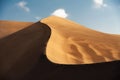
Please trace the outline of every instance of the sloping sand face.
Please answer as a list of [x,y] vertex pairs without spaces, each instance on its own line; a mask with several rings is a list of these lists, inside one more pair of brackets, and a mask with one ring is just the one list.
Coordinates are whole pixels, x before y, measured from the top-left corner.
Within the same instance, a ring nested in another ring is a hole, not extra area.
[[[17,24],[13,24],[10,22],[8,22],[12,24],[11,25],[6,26],[6,30],[12,32],[12,34],[6,33],[10,35],[8,36],[6,36],[3,34],[5,37],[0,39],[0,80],[23,80],[18,78],[20,78],[24,76],[28,72],[38,63],[39,63],[40,56],[45,52],[45,48],[51,33],[51,32],[50,28],[46,25],[42,23],[38,22],[35,23],[29,26],[25,26],[24,22],[20,22]],[[16,26],[24,28],[24,29],[17,31],[18,29]],[[8,28],[11,27],[16,29],[14,30],[8,30],[12,28]],[[3,29],[5,29],[4,26]],[[13,32],[16,31],[18,32]],[[1,27],[0,29],[2,29]],[[22,24],[19,24],[20,23]],[[4,79],[1,79],[2,78]]]
[[107,62],[111,61],[120,60],[120,35],[116,35],[108,34],[100,32],[93,30],[90,29],[78,24],[73,22],[59,17],[51,16],[47,18],[46,18],[40,21],[46,24],[50,27],[52,31],[51,36],[48,42],[46,49],[46,53],[47,57],[51,62],[59,64],[89,64],[94,63]]
[[0,38],[6,37],[7,36],[13,33],[23,29],[26,27],[30,26],[30,25],[34,23],[32,22],[23,22],[9,21],[5,21],[1,20],[0,23]]
[[[43,23],[38,22],[34,23],[24,22],[18,22],[4,21],[0,22],[0,80],[37,80],[35,79],[45,80],[89,80],[87,79],[94,80],[98,79],[101,80],[108,80],[106,79],[117,80],[119,77],[119,61],[114,60],[120,60],[120,36],[118,35],[112,35],[99,32],[86,28],[85,27],[75,23],[68,20],[57,17],[52,16],[42,20]],[[50,64],[49,60],[53,62],[53,63],[64,64],[89,64],[91,65],[79,65],[75,66],[71,65],[64,65]],[[116,61],[115,62],[108,63],[96,64],[91,64],[92,63],[107,62],[110,61]],[[45,49],[48,59],[45,57],[47,56],[42,54],[45,52]],[[47,24],[42,24],[45,23]]]

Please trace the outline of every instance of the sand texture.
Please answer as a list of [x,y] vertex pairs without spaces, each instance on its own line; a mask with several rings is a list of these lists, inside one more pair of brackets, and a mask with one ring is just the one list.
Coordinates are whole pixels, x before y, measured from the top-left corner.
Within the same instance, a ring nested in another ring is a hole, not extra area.
[[51,35],[46,48],[46,53],[47,57],[51,62],[61,64],[89,64],[94,63],[107,62],[116,60],[120,60],[120,35],[116,35],[104,33],[90,29],[82,25],[76,23],[69,20],[54,16],[51,16],[41,20],[41,22],[42,22],[48,25],[51,29]]
[[[120,56],[120,35],[118,35],[108,34],[92,30],[69,20],[53,16],[50,16],[50,17],[42,19],[42,20],[35,23],[31,22],[27,22],[5,21],[0,21],[0,80],[82,80],[108,80],[106,79],[113,80],[120,80],[119,78]],[[73,65],[73,64],[77,64],[78,65]],[[53,64],[56,63],[58,64]]]
[[8,21],[0,20],[0,38],[2,38],[7,36],[13,33],[23,29],[23,28],[27,27],[32,24],[34,23],[32,22],[22,22],[12,21]]

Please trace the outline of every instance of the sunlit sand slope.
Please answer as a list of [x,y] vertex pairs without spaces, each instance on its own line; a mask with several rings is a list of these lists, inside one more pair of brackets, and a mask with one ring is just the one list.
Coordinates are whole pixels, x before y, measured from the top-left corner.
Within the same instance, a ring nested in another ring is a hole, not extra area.
[[94,63],[107,62],[116,60],[120,60],[120,35],[116,35],[108,34],[93,30],[85,27],[81,25],[66,19],[61,18],[59,17],[51,16],[47,18],[46,18],[40,21],[46,24],[50,27],[52,31],[51,36],[48,42],[46,49],[46,54],[49,60],[54,63],[65,64],[89,64]]

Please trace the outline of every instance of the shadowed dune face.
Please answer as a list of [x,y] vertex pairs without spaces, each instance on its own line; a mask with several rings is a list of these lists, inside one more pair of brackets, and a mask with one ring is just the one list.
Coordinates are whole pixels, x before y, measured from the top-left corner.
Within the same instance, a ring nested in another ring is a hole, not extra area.
[[30,26],[30,25],[34,23],[32,22],[22,22],[8,21],[0,21],[0,38],[2,38],[7,36],[13,33],[23,29],[26,27]]
[[[26,26],[24,24],[24,29],[21,30],[14,33],[10,35],[0,39],[0,62],[1,60],[0,65],[1,65],[0,68],[0,76],[2,75],[3,78],[7,78],[4,80],[10,80],[8,79],[17,80],[19,79],[15,79],[21,77],[29,71],[37,64],[41,54],[43,54],[45,51],[46,45],[51,33],[51,31],[49,27],[45,24],[38,22],[33,24],[32,25]],[[16,27],[16,23],[15,26],[7,25],[10,27]],[[19,28],[22,24],[22,28],[23,27],[22,23],[20,26],[19,24]],[[15,31],[18,30],[17,28]]]
[[50,27],[52,31],[51,36],[47,45],[46,52],[46,54],[49,60],[54,63],[63,64],[89,64],[94,63],[105,62],[117,60],[120,60],[120,35],[116,35],[108,34],[92,30],[83,26],[68,20],[61,18],[53,16],[46,18],[41,21],[42,22],[50,26]]

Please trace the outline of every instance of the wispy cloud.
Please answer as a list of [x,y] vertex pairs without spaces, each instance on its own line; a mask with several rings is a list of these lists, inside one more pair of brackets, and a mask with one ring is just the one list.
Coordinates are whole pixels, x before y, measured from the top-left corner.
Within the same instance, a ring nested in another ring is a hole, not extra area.
[[42,18],[38,16],[33,17],[38,20],[40,20]]
[[59,16],[57,17],[67,18],[68,17],[68,13],[66,13],[65,9],[60,9],[62,8],[56,10],[50,15]]
[[93,0],[94,4],[95,4],[95,8],[98,8],[107,7],[107,4],[103,1],[105,0]]
[[28,12],[30,12],[30,10],[28,6],[27,7],[27,2],[23,1],[20,1],[17,5],[25,11]]

